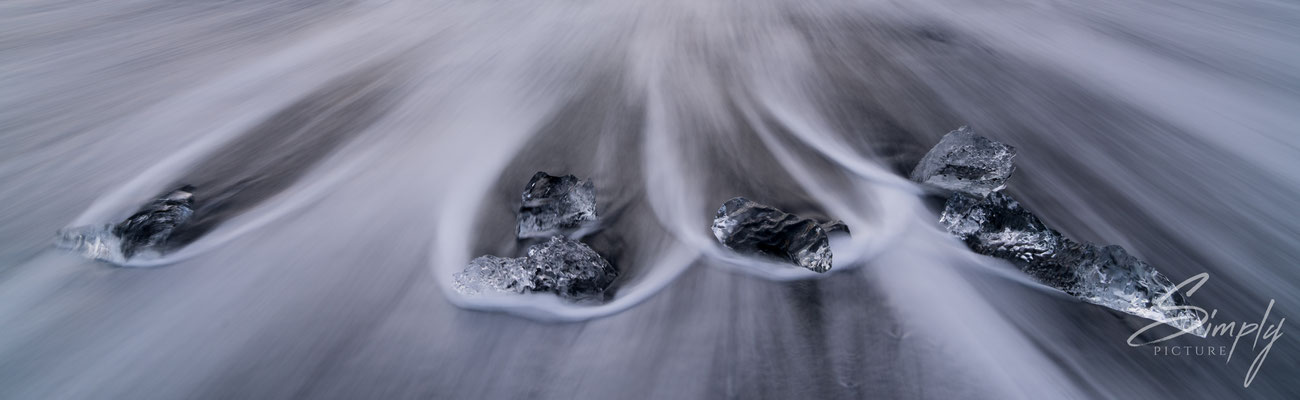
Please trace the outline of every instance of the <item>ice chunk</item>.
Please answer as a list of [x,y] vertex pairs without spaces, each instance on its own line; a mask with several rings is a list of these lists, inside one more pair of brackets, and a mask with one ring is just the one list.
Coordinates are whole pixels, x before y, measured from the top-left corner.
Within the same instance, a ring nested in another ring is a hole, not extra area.
[[[717,212],[712,228],[714,235],[721,244],[734,250],[746,253],[756,253],[778,258],[819,273],[828,271],[832,265],[832,255],[827,234],[821,223],[808,218],[804,218],[740,197],[726,201]],[[847,232],[847,227],[840,223],[829,223],[828,227],[842,227]]]
[[466,269],[454,275],[456,291],[471,295],[487,292],[521,293],[534,292],[552,292],[562,297],[576,300],[598,298],[618,276],[617,270],[587,245],[561,236],[553,236],[549,241],[531,246],[525,257],[507,258],[488,255],[474,259]]
[[162,254],[170,250],[168,240],[177,228],[189,221],[193,213],[194,200],[193,196],[194,186],[184,185],[154,200],[140,208],[137,212],[116,225],[93,225],[61,230],[56,237],[56,246],[81,253],[85,257],[120,264],[144,252]]
[[526,257],[512,258],[485,255],[471,260],[469,266],[461,272],[454,275],[455,281],[455,287],[459,292],[467,294],[478,294],[488,291],[511,293],[525,293],[533,288],[532,271],[526,264]]
[[1061,238],[1059,233],[1047,227],[1036,217],[1021,207],[1019,203],[1004,193],[995,192],[983,199],[956,192],[949,198],[941,215],[940,221],[950,233],[963,240],[970,248],[978,253],[1006,259],[1015,259],[1028,262],[1048,257],[1059,245]]
[[1064,238],[1062,244],[1050,258],[1023,266],[1022,270],[1039,280],[1087,302],[1167,324],[1205,337],[1205,328],[1199,327],[1198,315],[1179,307],[1187,304],[1185,298],[1175,291],[1175,286],[1170,280],[1146,263],[1127,253],[1125,249],[1116,245],[1099,246],[1089,243],[1080,243]]
[[113,233],[121,239],[122,254],[129,259],[139,251],[150,250],[165,251],[165,246],[172,233],[181,225],[188,221],[193,214],[193,186],[185,185],[150,203],[143,207],[136,213],[114,227]]
[[574,231],[595,221],[597,217],[596,212],[594,183],[590,180],[583,181],[573,175],[555,176],[539,171],[529,181],[522,194],[522,202],[517,219],[517,237],[522,238],[545,237]]
[[1012,261],[1024,272],[1039,281],[1090,303],[1160,322],[1204,336],[1204,329],[1195,330],[1197,315],[1179,308],[1187,304],[1184,297],[1173,291],[1174,285],[1164,276],[1144,262],[1130,255],[1121,247],[1078,243],[1063,237],[1056,231],[1049,228],[1008,195],[996,191],[983,199],[960,193],[952,194],[939,220],[949,232],[962,240],[975,252]]
[[548,242],[532,246],[528,249],[527,260],[534,266],[533,281],[534,290],[546,290],[571,298],[581,298],[599,295],[617,278],[618,272],[612,265],[586,244],[559,236],[551,238]]
[[982,197],[1005,188],[1007,179],[1011,176],[1015,169],[1013,161],[1017,151],[1012,147],[975,134],[969,127],[964,126],[946,134],[921,160],[911,174],[911,180],[949,191],[960,192]]

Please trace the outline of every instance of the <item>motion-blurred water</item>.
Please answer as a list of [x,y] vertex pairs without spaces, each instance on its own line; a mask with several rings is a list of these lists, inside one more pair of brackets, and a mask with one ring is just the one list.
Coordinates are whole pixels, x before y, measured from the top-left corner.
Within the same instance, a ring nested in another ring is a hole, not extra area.
[[[0,5],[0,398],[994,398],[1094,397],[1169,398],[1300,398],[1300,349],[1286,328],[1248,389],[1242,382],[1259,349],[1243,337],[1234,356],[1162,356],[1125,342],[1145,321],[1081,302],[1032,282],[1003,262],[972,254],[940,230],[934,210],[902,176],[946,132],[963,124],[1020,149],[1010,192],[1048,223],[1076,239],[1123,245],[1177,282],[1206,271],[1211,278],[1191,302],[1217,312],[1215,322],[1258,322],[1272,298],[1271,324],[1300,310],[1300,5],[1289,1],[1164,0],[1050,1],[1006,0],[846,1],[838,0],[304,1],[18,0]],[[543,296],[512,299],[462,297],[451,290],[451,276],[477,254],[519,254],[512,227],[520,189],[536,170],[594,178],[603,228],[586,241],[621,269],[610,302],[599,306],[570,304]],[[835,269],[825,276],[737,256],[718,247],[707,229],[719,204],[740,195],[807,216],[844,219],[854,237],[835,246]],[[160,261],[119,268],[55,251],[49,245],[58,228],[120,220],[146,200],[180,183],[194,184],[203,216],[190,245]],[[1182,337],[1175,346],[1229,346],[1233,339]]]

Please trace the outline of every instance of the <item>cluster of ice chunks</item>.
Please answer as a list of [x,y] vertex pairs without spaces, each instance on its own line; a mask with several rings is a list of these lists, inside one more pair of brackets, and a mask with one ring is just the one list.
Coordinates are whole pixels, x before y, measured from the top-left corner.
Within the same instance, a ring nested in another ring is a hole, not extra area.
[[1102,246],[1070,240],[1047,226],[1007,194],[1000,192],[1013,170],[1014,148],[977,135],[968,128],[963,127],[946,135],[921,161],[912,174],[913,180],[951,192],[939,220],[947,231],[963,241],[975,252],[1008,260],[1036,280],[1093,304],[1168,324],[1201,336],[1206,335],[1195,314],[1182,308],[1186,303],[1171,281],[1146,263],[1130,255],[1119,245]]
[[193,192],[195,188],[189,185],[185,185],[167,193],[141,207],[138,211],[116,225],[109,224],[86,226],[61,230],[56,236],[56,246],[65,249],[79,253],[85,257],[117,264],[122,264],[135,257],[147,254],[157,256],[172,250],[169,240],[174,232],[190,220],[194,212],[194,201]]
[[553,235],[569,233],[596,222],[595,191],[592,180],[583,181],[573,175],[555,176],[539,171],[530,179],[521,196],[521,205],[518,213],[516,235],[520,238],[548,237]]
[[454,275],[456,291],[472,295],[487,292],[497,292],[521,294],[531,292],[551,292],[568,299],[577,300],[599,298],[618,275],[617,270],[587,245],[561,236],[553,236],[546,242],[533,245],[529,248],[525,257],[510,258],[487,255],[475,258],[464,271]]
[[522,203],[517,218],[516,236],[520,239],[551,237],[547,241],[529,246],[526,256],[513,258],[486,255],[474,259],[462,272],[454,274],[455,289],[462,294],[475,295],[491,292],[520,294],[534,292],[549,292],[570,300],[599,299],[619,274],[613,266],[587,245],[563,236],[596,223],[595,190],[591,180],[583,181],[573,175],[553,176],[540,171],[530,179],[521,196]]
[[819,273],[827,272],[832,267],[832,256],[827,232],[840,231],[847,233],[847,227],[840,221],[821,223],[812,219],[800,217],[741,197],[736,197],[725,202],[718,211],[712,225],[712,231],[719,242],[730,249],[745,253],[754,253],[780,259]]

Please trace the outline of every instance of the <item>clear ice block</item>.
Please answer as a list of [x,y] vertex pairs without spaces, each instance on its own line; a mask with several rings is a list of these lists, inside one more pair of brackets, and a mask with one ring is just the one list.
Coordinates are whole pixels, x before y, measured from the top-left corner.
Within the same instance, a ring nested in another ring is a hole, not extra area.
[[948,191],[965,193],[978,197],[983,197],[1005,188],[1007,180],[1015,170],[1013,160],[1016,154],[1015,148],[975,134],[969,127],[964,126],[946,134],[920,161],[911,174],[911,180]]
[[1199,326],[1198,315],[1178,307],[1187,305],[1185,298],[1175,291],[1175,285],[1166,277],[1145,262],[1129,254],[1122,246],[1112,245],[1102,246],[1065,239],[1051,258],[1021,267],[1025,272],[1039,280],[1087,302],[1167,324],[1202,336],[1206,335],[1205,328]]
[[597,218],[594,185],[591,180],[583,181],[573,175],[555,176],[539,171],[530,179],[521,196],[522,203],[517,216],[517,237],[522,238],[544,237],[572,232],[594,222]]
[[960,193],[953,194],[947,202],[940,221],[950,233],[961,239],[975,252],[1012,261],[1024,272],[1039,281],[1090,303],[1160,322],[1204,336],[1204,328],[1197,328],[1197,315],[1178,307],[1187,305],[1186,299],[1176,292],[1170,280],[1146,263],[1130,255],[1120,245],[1101,246],[1069,240],[1048,227],[1009,196],[997,191],[983,199]]
[[500,292],[507,293],[550,292],[572,300],[599,298],[610,284],[618,277],[618,272],[612,265],[587,245],[561,236],[553,236],[546,242],[531,246],[525,257],[509,258],[488,255],[474,259],[466,269],[454,275],[456,290],[464,294],[473,295],[488,292]]

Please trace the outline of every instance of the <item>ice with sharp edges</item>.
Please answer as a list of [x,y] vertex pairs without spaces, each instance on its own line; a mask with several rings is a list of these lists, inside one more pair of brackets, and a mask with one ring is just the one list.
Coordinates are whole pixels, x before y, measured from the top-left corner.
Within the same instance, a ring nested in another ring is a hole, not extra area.
[[1000,192],[1015,169],[1013,162],[1016,153],[1013,147],[977,135],[966,126],[945,135],[938,144],[925,155],[912,174],[912,179],[950,194],[939,220],[949,233],[960,239],[975,252],[1012,261],[1025,273],[1044,283],[1088,302],[1167,324],[1201,336],[1206,334],[1195,314],[1182,308],[1187,303],[1169,279],[1144,262],[1130,255],[1120,246],[1102,246],[1072,241],[1046,225],[1007,194]]
[[977,134],[968,127],[963,126],[958,129],[947,133],[921,160],[913,171],[911,177],[914,181],[947,191],[967,193],[978,197],[983,197],[1005,188],[1007,180],[1015,170],[1013,160],[1016,154],[1015,148],[984,137]]
[[618,276],[617,270],[607,261],[587,245],[561,236],[553,236],[546,242],[531,246],[525,257],[510,258],[487,255],[476,258],[462,272],[454,274],[455,289],[462,294],[474,295],[490,292],[522,294],[532,292],[550,292],[572,300],[595,299],[601,297],[606,289]]
[[1130,255],[1120,246],[1101,246],[1071,241],[1049,228],[1005,193],[994,192],[984,199],[960,193],[952,194],[939,220],[949,232],[962,240],[975,252],[1012,261],[1023,271],[1037,280],[1090,303],[1168,324],[1201,336],[1206,335],[1195,314],[1179,307],[1187,304],[1184,298],[1176,292],[1171,281],[1146,263]]
[[193,214],[193,186],[185,185],[153,201],[115,227],[112,232],[121,239],[123,255],[129,259],[139,251],[150,250],[163,251],[172,233],[181,225],[188,221]]
[[147,253],[152,256],[158,256],[170,250],[168,241],[175,230],[190,220],[194,212],[193,186],[185,185],[163,195],[140,208],[137,212],[116,225],[92,225],[61,230],[56,237],[55,246],[79,253],[85,257],[117,264],[125,263],[130,259]]
[[1014,259],[1030,262],[1051,256],[1062,240],[1060,233],[1047,227],[1036,217],[1021,207],[1019,203],[1004,193],[995,192],[983,199],[960,193],[954,193],[946,203],[940,221],[950,233],[967,243],[970,248],[978,253],[1006,259]]
[[823,223],[807,218],[800,217],[741,197],[736,197],[725,202],[717,212],[712,227],[713,234],[722,245],[740,252],[760,254],[780,259],[819,273],[828,271],[833,265],[827,230],[847,232],[847,226],[838,221]]
[[521,196],[522,203],[517,216],[517,237],[522,238],[547,237],[552,235],[572,232],[588,226],[596,220],[595,188],[591,180],[583,181],[573,175],[555,176],[539,171],[530,179]]
[[1125,249],[1116,245],[1101,246],[1064,239],[1061,245],[1050,258],[1021,267],[1025,272],[1043,282],[1088,302],[1167,324],[1200,336],[1206,336],[1206,331],[1195,313],[1181,307],[1187,305],[1185,298],[1175,290],[1175,286],[1169,279],[1141,260],[1127,253]]

